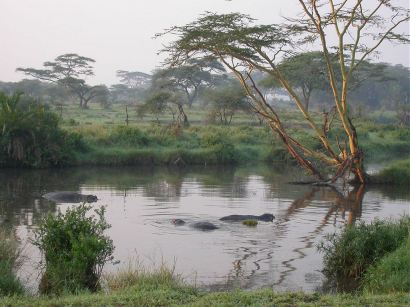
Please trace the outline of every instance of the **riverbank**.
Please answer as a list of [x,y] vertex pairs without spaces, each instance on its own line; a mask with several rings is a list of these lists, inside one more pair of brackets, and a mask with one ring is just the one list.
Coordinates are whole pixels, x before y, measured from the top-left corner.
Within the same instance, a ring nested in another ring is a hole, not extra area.
[[[176,128],[164,126],[152,125],[124,126],[108,127],[96,124],[85,126],[70,127],[67,131],[77,136],[79,141],[75,145],[73,158],[69,165],[94,165],[107,166],[134,165],[191,165],[246,164],[258,162],[285,162],[294,163],[282,145],[267,127],[241,125],[235,126],[207,126],[201,125],[184,128]],[[366,123],[358,125],[358,131],[367,163],[384,163],[389,160],[396,160],[410,155],[410,130],[388,127]],[[320,148],[312,136],[302,130],[296,132],[296,138],[301,142],[316,150]]]
[[108,294],[101,293],[76,295],[59,297],[40,297],[36,298],[30,297],[25,298],[19,297],[4,298],[0,300],[0,306],[114,306],[296,306],[363,306],[367,305],[374,306],[384,306],[388,305],[397,306],[406,306],[410,304],[410,293],[399,293],[378,295],[374,294],[354,295],[349,294],[333,295],[325,295],[298,293],[286,293],[282,294],[276,293],[269,289],[254,291],[241,291],[241,290],[229,292],[207,293],[196,291],[188,287],[181,287],[177,288],[167,285],[163,285],[159,284],[154,286],[146,285],[146,288],[136,287],[132,287]]
[[[362,306],[366,305],[375,306],[406,306],[410,304],[410,266],[408,265],[410,257],[410,240],[408,233],[401,236],[408,237],[392,251],[387,234],[395,235],[402,228],[410,222],[408,216],[394,222],[376,222],[366,225],[352,226],[339,235],[340,241],[335,245],[339,251],[344,249],[347,245],[339,243],[351,236],[350,248],[346,252],[357,253],[359,258],[365,257],[371,264],[369,269],[365,269],[361,286],[355,292],[348,294],[329,294],[294,292],[278,293],[269,288],[251,291],[243,290],[237,290],[222,292],[207,292],[188,285],[176,274],[173,269],[163,265],[153,271],[148,271],[142,267],[135,267],[131,265],[116,273],[103,276],[101,290],[93,294],[85,292],[75,295],[67,294],[59,296],[26,296],[20,295],[0,298],[0,306]],[[379,247],[379,251],[370,253],[364,252],[370,248],[377,237],[385,238],[383,247]],[[367,240],[361,239],[370,233],[372,238]],[[359,240],[364,246],[357,246],[354,242]]]

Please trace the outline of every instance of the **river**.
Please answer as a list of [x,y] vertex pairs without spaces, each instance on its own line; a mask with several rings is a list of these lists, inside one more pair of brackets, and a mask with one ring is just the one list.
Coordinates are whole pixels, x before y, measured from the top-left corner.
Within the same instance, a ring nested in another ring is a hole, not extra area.
[[[30,242],[33,238],[33,230],[41,218],[50,212],[64,211],[70,204],[55,204],[41,197],[44,193],[56,191],[77,191],[98,196],[98,200],[93,206],[107,206],[106,218],[112,226],[107,233],[114,241],[116,264],[109,263],[104,270],[114,272],[136,259],[150,267],[157,267],[163,263],[175,267],[175,271],[187,282],[206,289],[229,289],[238,288],[251,289],[272,287],[277,291],[320,291],[324,280],[322,270],[322,255],[317,252],[316,246],[327,234],[339,231],[349,223],[372,220],[376,218],[396,218],[410,213],[410,191],[406,189],[364,189],[317,187],[292,185],[287,182],[300,178],[300,170],[269,165],[246,166],[248,167],[152,168],[131,167],[115,168],[78,168],[47,170],[2,170],[0,174],[0,225],[14,227],[20,239],[26,259],[19,276],[34,288],[39,279],[38,264],[41,258],[38,251]],[[277,218],[272,222],[261,222],[254,228],[237,223],[222,222],[218,218],[233,214],[247,214],[258,215],[271,212]],[[210,221],[220,228],[208,232],[195,230],[187,225],[198,221]],[[170,221],[177,218],[187,221],[185,226],[175,226]]]

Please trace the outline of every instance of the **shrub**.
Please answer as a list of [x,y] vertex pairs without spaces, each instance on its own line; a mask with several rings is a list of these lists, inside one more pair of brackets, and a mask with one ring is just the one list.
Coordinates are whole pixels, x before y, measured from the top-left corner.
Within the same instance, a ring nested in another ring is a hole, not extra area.
[[375,183],[392,184],[404,186],[410,186],[410,159],[408,160],[399,161],[394,163],[390,166],[380,172],[379,174],[375,175],[371,178]]
[[385,255],[397,249],[408,236],[408,228],[410,225],[410,220],[407,216],[397,222],[377,220],[369,224],[362,222],[356,225],[349,225],[343,232],[339,234],[328,235],[325,242],[321,242],[317,248],[324,253],[324,271],[327,277],[332,280],[339,281],[349,278],[360,279],[369,267]]
[[145,146],[149,144],[150,140],[143,131],[135,127],[119,126],[113,132],[110,136],[110,138],[111,142],[119,144],[124,144],[136,146]]
[[33,100],[27,99],[23,101],[20,100],[21,94],[15,94],[9,97],[0,92],[0,127],[3,127],[0,131],[0,166],[22,166],[41,167],[53,165],[55,166],[66,164],[72,159],[72,154],[71,149],[65,142],[67,134],[58,127],[59,120],[58,116],[48,110],[42,105]]
[[0,297],[5,296],[20,294],[24,294],[24,289],[21,283],[14,273],[15,267],[19,265],[18,260],[19,257],[18,244],[13,235],[5,231],[0,230]]
[[99,280],[103,267],[107,261],[112,260],[112,256],[114,248],[112,240],[104,235],[104,231],[111,226],[106,222],[104,215],[105,211],[104,207],[94,210],[97,216],[86,217],[91,208],[90,206],[83,204],[70,210],[70,207],[64,215],[60,212],[57,216],[49,215],[41,222],[38,228],[35,232],[35,238],[34,245],[38,247],[44,256],[45,262],[44,274],[40,284],[40,293],[52,293],[59,294],[63,292],[73,293],[85,289],[92,291],[98,290],[99,284]]

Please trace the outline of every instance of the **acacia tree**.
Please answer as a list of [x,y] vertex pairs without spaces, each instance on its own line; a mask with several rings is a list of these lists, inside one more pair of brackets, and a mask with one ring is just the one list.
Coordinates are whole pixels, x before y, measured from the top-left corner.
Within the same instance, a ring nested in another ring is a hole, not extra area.
[[[176,34],[179,38],[164,49],[169,53],[168,63],[173,66],[182,64],[193,57],[216,56],[235,74],[250,99],[253,110],[265,118],[268,125],[280,138],[292,157],[302,166],[321,180],[327,179],[322,169],[324,165],[333,168],[332,182],[350,170],[358,182],[365,183],[367,179],[363,164],[364,154],[360,148],[355,127],[351,119],[347,97],[353,74],[364,61],[376,51],[383,41],[409,42],[408,37],[395,31],[399,25],[409,20],[409,10],[395,5],[393,0],[379,0],[371,3],[360,0],[297,0],[303,12],[295,18],[288,18],[284,24],[259,25],[250,16],[237,13],[223,14],[207,13],[194,22],[184,26],[176,26],[165,32]],[[302,99],[280,68],[280,60],[286,55],[292,54],[296,46],[300,47],[319,41],[327,71],[327,77],[339,119],[341,123],[346,144],[337,142],[339,146],[332,145],[328,131],[315,121],[311,114],[305,107]],[[277,108],[267,103],[253,77],[255,71],[262,71],[272,76],[288,93],[321,144],[323,150],[310,149],[293,138],[283,124]],[[337,55],[338,66],[334,67],[330,49]],[[335,34],[336,40],[334,44],[328,38],[330,33]],[[336,80],[339,74],[341,81]]]
[[119,102],[130,104],[134,103],[141,99],[145,90],[150,86],[151,82],[152,76],[143,72],[135,71],[117,70],[116,73],[117,76],[120,80],[120,84],[115,84],[110,87],[111,94],[114,101]]
[[78,97],[80,106],[82,108],[88,108],[88,102],[101,95],[106,95],[106,89],[103,85],[92,86],[88,85],[85,80],[86,77],[94,75],[92,63],[96,63],[94,59],[78,55],[73,53],[59,55],[54,61],[48,61],[43,64],[44,68],[42,69],[28,68],[17,68],[16,70],[34,78],[59,84],[67,88]]
[[313,91],[328,88],[328,82],[326,76],[326,65],[323,58],[323,53],[316,51],[312,52],[309,52],[297,54],[285,59],[280,65],[279,69],[281,70],[283,74],[293,87],[301,93],[306,111],[308,111],[310,99]]
[[211,103],[209,115],[209,119],[214,121],[218,119],[221,125],[230,125],[233,117],[235,113],[241,110],[246,111],[249,109],[248,106],[246,93],[243,90],[239,83],[235,79],[229,78],[225,82],[221,84],[217,87],[208,89],[204,92],[203,99],[205,99]]
[[186,98],[187,104],[190,108],[202,90],[208,87],[210,87],[220,82],[221,76],[219,74],[225,72],[225,68],[213,57],[205,57],[200,59],[189,59],[182,65],[160,70],[157,71],[154,77],[155,80],[161,80],[162,83],[167,83],[169,87],[179,90],[183,93]]

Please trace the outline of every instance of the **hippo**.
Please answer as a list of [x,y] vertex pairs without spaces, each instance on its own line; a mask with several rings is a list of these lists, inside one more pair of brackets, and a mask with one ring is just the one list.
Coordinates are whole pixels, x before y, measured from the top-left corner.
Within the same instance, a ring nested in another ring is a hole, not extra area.
[[[214,230],[219,228],[219,227],[209,222],[203,221],[201,222],[196,222],[189,224],[189,227],[199,230],[204,231],[209,231]],[[184,220],[180,219],[174,219],[170,222],[176,226],[181,226],[186,224],[186,222]]]
[[195,229],[203,231],[209,231],[217,229],[219,229],[219,227],[218,227],[212,223],[208,222],[196,222],[189,225],[189,226]]
[[175,225],[176,226],[181,226],[186,224],[186,222],[184,220],[180,219],[175,219],[171,220],[171,223]]
[[240,222],[246,220],[254,220],[268,222],[272,222],[275,217],[271,214],[266,213],[259,216],[251,215],[231,215],[220,218],[221,221],[238,222]]
[[95,202],[98,200],[97,196],[93,195],[84,195],[76,192],[66,191],[58,191],[56,192],[51,192],[43,195],[43,199],[44,198],[51,201],[59,203],[80,203],[85,202],[90,203]]

